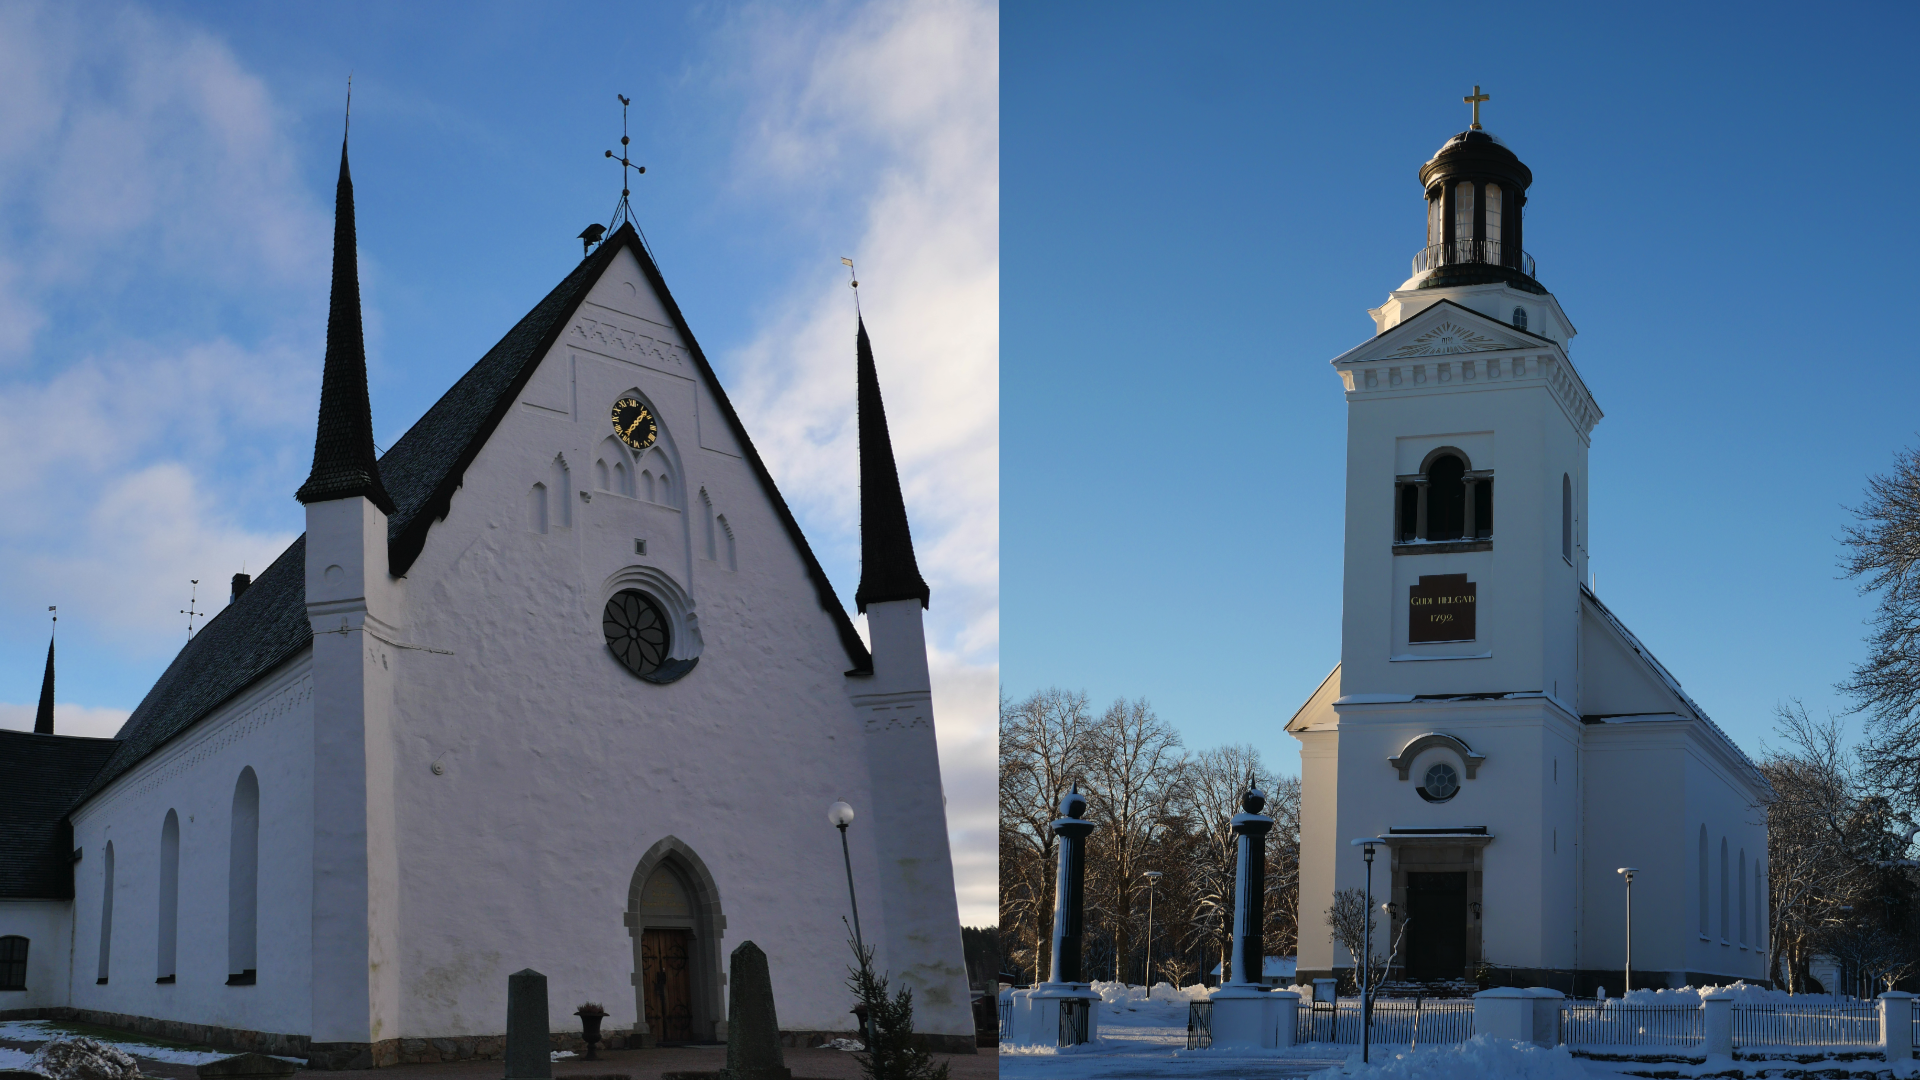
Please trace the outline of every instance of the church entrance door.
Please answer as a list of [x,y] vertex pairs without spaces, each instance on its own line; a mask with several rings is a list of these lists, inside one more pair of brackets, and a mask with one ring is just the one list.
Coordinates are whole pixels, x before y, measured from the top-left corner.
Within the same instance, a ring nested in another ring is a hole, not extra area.
[[1464,976],[1467,959],[1467,930],[1468,874],[1464,872],[1410,872],[1405,875],[1408,918],[1405,971],[1407,978],[1418,980],[1458,979]]
[[670,929],[645,929],[642,941],[642,970],[648,1026],[661,1044],[693,1042],[691,981],[689,968],[691,932],[686,930]]

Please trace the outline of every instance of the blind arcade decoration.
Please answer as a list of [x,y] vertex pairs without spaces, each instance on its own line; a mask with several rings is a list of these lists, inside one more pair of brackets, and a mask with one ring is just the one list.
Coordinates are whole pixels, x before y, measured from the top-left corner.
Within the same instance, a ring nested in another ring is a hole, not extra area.
[[1441,575],[1424,575],[1409,590],[1409,643],[1427,643],[1469,641],[1476,637],[1476,583],[1469,582],[1465,573]]

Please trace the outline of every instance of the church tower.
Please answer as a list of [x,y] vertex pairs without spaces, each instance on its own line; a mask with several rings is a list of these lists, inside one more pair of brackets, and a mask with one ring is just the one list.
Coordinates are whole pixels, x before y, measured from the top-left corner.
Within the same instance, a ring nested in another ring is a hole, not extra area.
[[1376,336],[1332,361],[1349,406],[1342,622],[1340,666],[1288,726],[1303,748],[1302,970],[1326,972],[1351,962],[1320,925],[1332,892],[1363,884],[1366,867],[1346,840],[1378,835],[1392,854],[1374,878],[1375,901],[1395,904],[1391,933],[1412,916],[1403,962],[1411,978],[1458,978],[1486,955],[1480,928],[1493,896],[1539,898],[1501,909],[1500,963],[1530,968],[1565,968],[1575,964],[1581,645],[1589,434],[1602,415],[1567,355],[1574,329],[1522,246],[1531,171],[1505,144],[1480,127],[1476,100],[1474,126],[1448,139],[1417,172],[1425,202],[1425,234],[1407,279],[1374,310]]
[[312,1038],[315,1044],[365,1045],[399,1026],[398,869],[394,824],[394,687],[383,641],[405,640],[398,632],[403,583],[389,574],[388,520],[396,507],[382,482],[373,442],[358,280],[353,191],[344,139],[337,188],[332,284],[313,469],[296,496],[306,507],[305,600],[311,628],[313,701]]
[[873,786],[875,833],[884,926],[877,963],[896,981],[912,987],[921,1030],[959,1035],[971,1030],[971,1001],[964,967],[953,963],[965,953],[958,937],[959,920],[935,734],[923,618],[931,593],[917,566],[870,342],[862,319],[857,329],[857,390],[861,488],[862,573],[855,597],[857,609],[867,617],[873,669],[853,691],[852,704],[864,730]]

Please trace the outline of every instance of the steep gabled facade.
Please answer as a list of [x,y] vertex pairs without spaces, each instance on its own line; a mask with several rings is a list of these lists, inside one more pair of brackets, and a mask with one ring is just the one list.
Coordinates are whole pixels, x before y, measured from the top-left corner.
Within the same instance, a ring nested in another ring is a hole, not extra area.
[[[308,1056],[316,1066],[344,1067],[498,1054],[508,973],[529,966],[548,975],[553,1030],[577,1029],[575,1004],[604,1002],[609,1032],[642,1044],[724,1038],[726,954],[749,938],[769,955],[781,1027],[799,1034],[848,1032],[846,877],[826,807],[844,798],[862,814],[849,836],[867,940],[898,983],[914,988],[919,1027],[938,1047],[971,1048],[973,1026],[960,938],[918,598],[877,595],[868,608],[873,651],[862,642],[633,227],[617,229],[374,462],[352,259],[351,190],[342,158],[340,233],[314,471],[301,490],[308,530],[181,651],[66,809],[79,868],[62,916],[73,939],[71,970],[41,1004],[130,1025],[182,1024],[215,1043]],[[889,478],[881,551],[914,565],[890,449],[861,473]],[[864,437],[880,396],[864,326],[853,363]]]

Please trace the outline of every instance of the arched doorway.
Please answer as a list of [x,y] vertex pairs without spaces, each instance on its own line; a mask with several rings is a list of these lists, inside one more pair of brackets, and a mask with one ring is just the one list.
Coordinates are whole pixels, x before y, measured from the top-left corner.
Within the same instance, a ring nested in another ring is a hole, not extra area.
[[691,848],[673,836],[656,843],[640,860],[631,880],[625,921],[632,940],[637,1033],[645,1045],[720,1041],[725,1014],[720,943],[726,928],[717,889],[707,868]]

